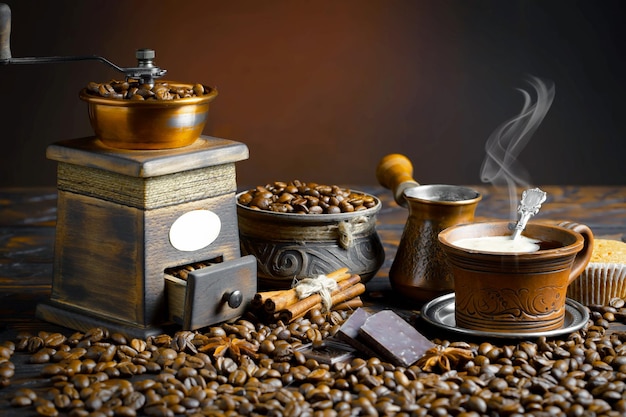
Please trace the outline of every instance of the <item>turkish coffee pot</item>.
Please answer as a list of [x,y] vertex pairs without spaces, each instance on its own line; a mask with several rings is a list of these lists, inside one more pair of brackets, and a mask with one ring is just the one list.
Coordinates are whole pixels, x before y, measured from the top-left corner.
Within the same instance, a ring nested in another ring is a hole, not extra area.
[[454,281],[444,253],[438,242],[438,234],[445,229],[455,225],[473,222],[476,206],[483,196],[474,189],[462,186],[441,184],[421,185],[413,177],[413,165],[406,156],[399,154],[389,154],[382,158],[377,167],[376,174],[379,183],[393,192],[395,202],[408,209],[409,213],[396,254],[389,272],[390,283],[394,291],[420,302],[425,302],[447,293],[454,292]]

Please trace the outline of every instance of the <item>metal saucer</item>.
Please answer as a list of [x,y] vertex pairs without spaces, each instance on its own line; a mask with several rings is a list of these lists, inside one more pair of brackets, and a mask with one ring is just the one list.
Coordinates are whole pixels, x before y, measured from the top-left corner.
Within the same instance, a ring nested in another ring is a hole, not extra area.
[[512,332],[488,332],[469,329],[456,326],[454,313],[455,311],[455,294],[451,293],[439,297],[430,301],[424,305],[421,311],[421,317],[428,323],[438,328],[454,333],[476,337],[480,337],[510,339],[528,339],[537,338],[542,336],[549,337],[558,336],[570,333],[580,329],[586,324],[589,319],[589,314],[586,308],[581,304],[571,299],[566,299],[564,324],[562,328],[548,331],[524,333]]

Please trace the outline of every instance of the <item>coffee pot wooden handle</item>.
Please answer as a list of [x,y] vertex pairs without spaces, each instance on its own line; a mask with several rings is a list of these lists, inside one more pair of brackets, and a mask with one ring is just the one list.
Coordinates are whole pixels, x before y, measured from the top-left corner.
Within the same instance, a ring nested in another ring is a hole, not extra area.
[[406,207],[407,203],[404,197],[404,190],[421,185],[413,179],[413,165],[407,157],[401,154],[389,154],[382,158],[377,167],[376,172],[377,179],[382,186],[391,190],[393,193],[395,201],[400,205]]
[[573,282],[585,269],[591,257],[594,244],[594,236],[592,230],[586,225],[568,221],[564,221],[557,224],[560,226],[572,230],[581,234],[584,239],[584,244],[583,248],[575,257],[570,275],[569,283]]

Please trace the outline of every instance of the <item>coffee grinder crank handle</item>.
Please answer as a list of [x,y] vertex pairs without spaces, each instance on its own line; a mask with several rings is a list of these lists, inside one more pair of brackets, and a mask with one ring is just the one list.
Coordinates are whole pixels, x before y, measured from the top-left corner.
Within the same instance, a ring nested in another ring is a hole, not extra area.
[[420,186],[418,182],[413,179],[413,165],[407,157],[401,154],[389,154],[382,158],[377,167],[376,172],[377,179],[382,186],[391,190],[393,194],[396,203],[406,208],[408,205],[404,197],[404,192],[406,189]]
[[10,41],[11,23],[11,11],[8,5],[0,2],[0,63],[4,63],[11,59]]
[[0,64],[39,64],[80,61],[93,60],[99,61],[108,65],[116,70],[125,74],[127,79],[132,78],[140,79],[145,84],[154,85],[154,79],[164,76],[167,71],[154,65],[153,60],[155,56],[155,51],[151,49],[137,49],[136,56],[139,64],[135,67],[123,68],[103,57],[95,55],[83,56],[61,56],[39,57],[28,57],[16,58],[12,57],[10,44],[11,26],[11,8],[6,4],[0,2]]
[[11,9],[6,3],[0,3],[0,64],[24,64],[47,63],[86,60],[98,60],[107,64],[119,71],[124,72],[123,69],[102,57],[96,56],[75,56],[61,57],[57,56],[47,57],[30,57],[16,58],[12,57],[10,41],[11,33]]

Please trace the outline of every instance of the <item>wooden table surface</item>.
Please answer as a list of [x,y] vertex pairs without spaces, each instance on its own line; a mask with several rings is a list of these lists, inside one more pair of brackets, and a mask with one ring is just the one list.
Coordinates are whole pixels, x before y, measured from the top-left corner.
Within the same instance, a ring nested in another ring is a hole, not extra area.
[[[70,335],[73,331],[38,320],[35,316],[35,310],[38,303],[46,301],[50,295],[56,216],[56,190],[52,188],[16,188],[12,189],[0,189],[0,343],[15,339],[19,331],[29,331],[35,334],[39,331],[59,331]],[[570,220],[588,225],[597,237],[607,237],[626,241],[626,186],[546,186],[541,188],[548,193],[548,198],[536,219]],[[385,246],[386,260],[376,277],[368,283],[368,290],[387,294],[393,303],[393,295],[390,291],[387,275],[408,214],[407,210],[397,205],[392,199],[391,192],[378,186],[354,186],[359,189],[379,196],[383,202],[383,208],[377,218],[377,229]],[[508,195],[489,186],[475,186],[484,195],[476,213],[477,220],[494,219],[509,219],[511,211]],[[11,393],[21,386],[29,386],[29,378],[35,377],[26,364],[20,367],[21,362],[17,352],[13,359],[19,366],[8,387],[0,389],[0,416],[9,409],[13,416],[18,410],[8,407]],[[32,409],[17,415],[34,415]]]

